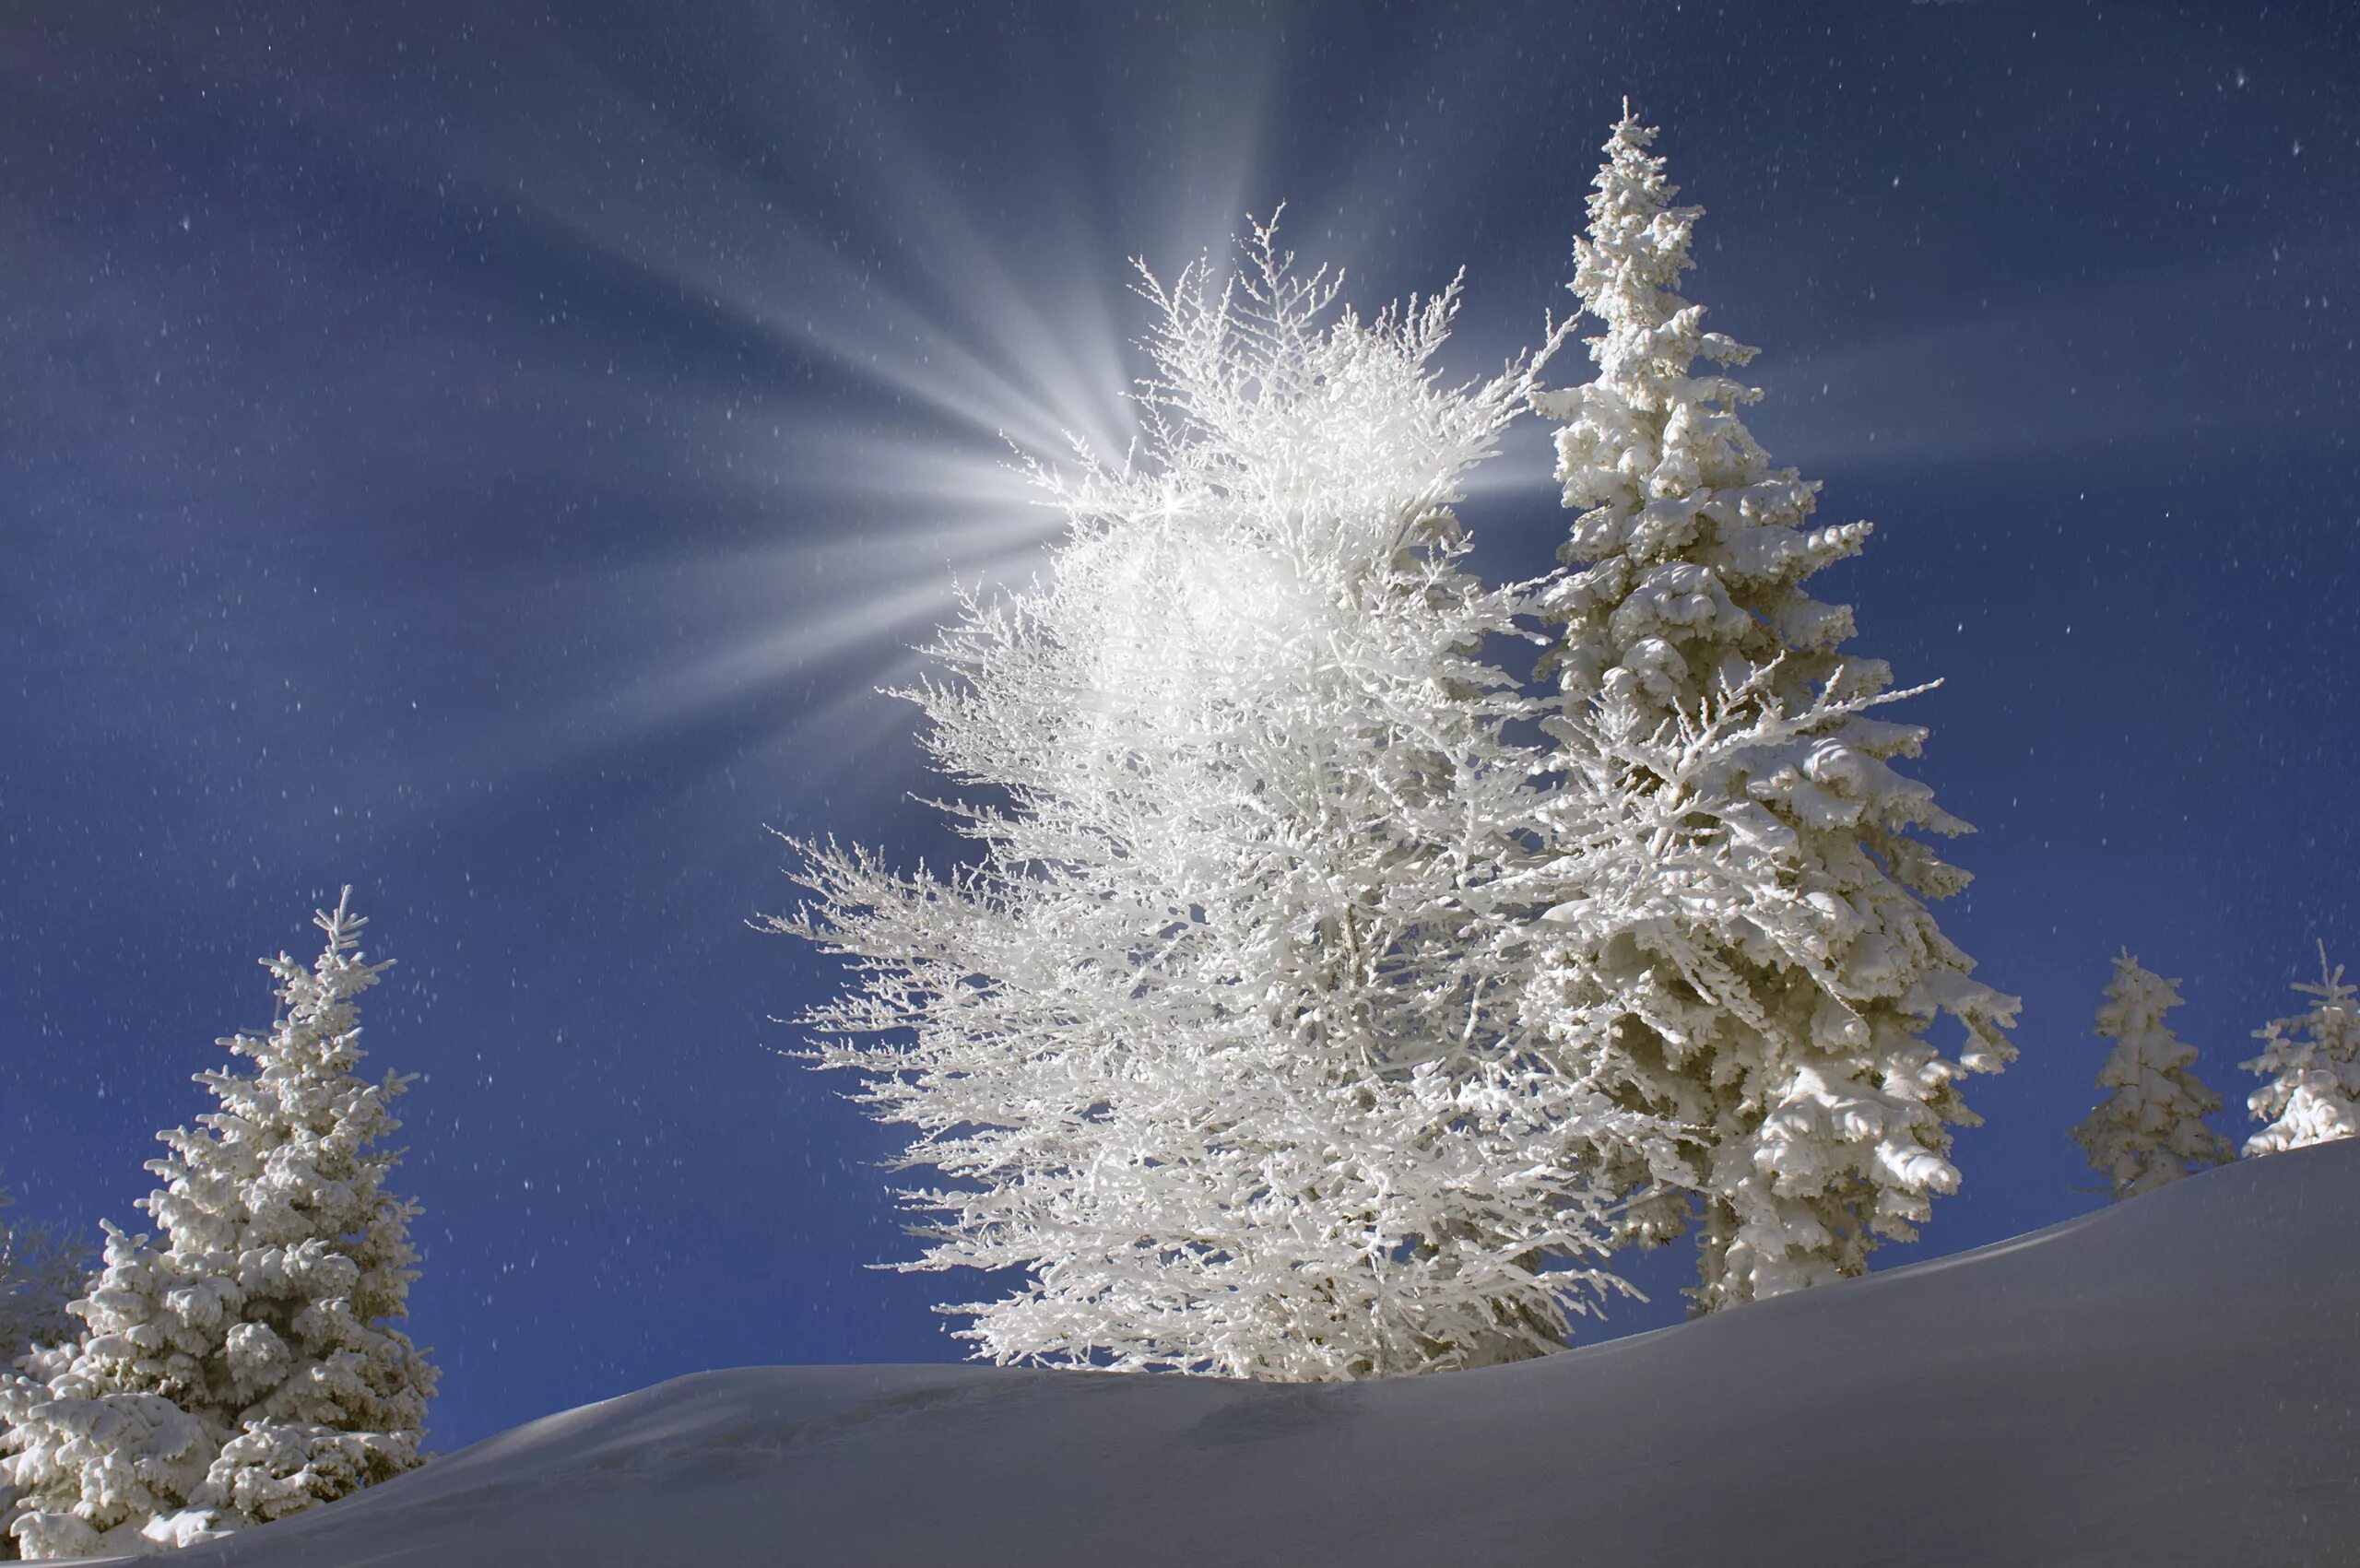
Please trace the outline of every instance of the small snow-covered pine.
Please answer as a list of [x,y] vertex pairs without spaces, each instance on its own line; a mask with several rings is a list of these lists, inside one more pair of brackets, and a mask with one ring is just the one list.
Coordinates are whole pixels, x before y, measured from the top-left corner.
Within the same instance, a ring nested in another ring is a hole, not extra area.
[[2264,1044],[2260,1055],[2243,1066],[2268,1080],[2248,1098],[2250,1114],[2268,1125],[2247,1139],[2243,1152],[2248,1156],[2268,1154],[2354,1137],[2360,1132],[2360,990],[2343,982],[2343,966],[2330,968],[2323,942],[2320,947],[2321,982],[2293,987],[2314,1001],[2305,1012],[2271,1021],[2254,1034]]
[[[1535,602],[1564,631],[1550,659],[1565,694],[1556,734],[1576,754],[1607,732],[1695,764],[1660,787],[1683,791],[1699,837],[1693,890],[1667,885],[1655,907],[1619,929],[1597,924],[1535,966],[1533,1008],[1560,1019],[1568,1049],[1593,1055],[1601,1018],[1617,1020],[1607,1067],[1626,1106],[1686,1123],[1694,1138],[1688,1160],[1667,1165],[1655,1147],[1598,1150],[1639,1200],[1625,1215],[1624,1236],[1648,1245],[1685,1233],[1700,1217],[1698,1310],[1709,1310],[1862,1271],[1880,1240],[1913,1238],[1935,1195],[1955,1189],[1950,1127],[1974,1124],[1957,1080],[2008,1062],[2016,1001],[1978,982],[1922,901],[1952,894],[1968,879],[1912,831],[1966,831],[1892,760],[1917,755],[1927,732],[1866,712],[1892,695],[1883,662],[1844,653],[1853,613],[1805,591],[1808,577],[1862,548],[1870,525],[1811,525],[1819,485],[1772,463],[1738,415],[1760,392],[1723,372],[1756,352],[1703,326],[1705,312],[1675,292],[1701,208],[1678,206],[1648,129],[1626,113],[1607,143],[1572,286],[1606,330],[1589,345],[1599,373],[1587,385],[1536,396],[1536,408],[1559,421],[1557,476],[1575,519],[1561,575]],[[1955,1056],[1927,1038],[1943,1014],[1964,1028]]]
[[1251,273],[1221,289],[1193,267],[1159,303],[1144,462],[1042,480],[1068,522],[1045,581],[969,610],[936,650],[950,678],[916,689],[937,771],[1007,803],[949,808],[977,846],[977,864],[950,876],[898,874],[867,853],[798,844],[812,906],[772,924],[849,959],[848,992],[808,1013],[822,1065],[860,1071],[872,1114],[915,1130],[905,1159],[950,1179],[906,1196],[931,1217],[921,1268],[1023,1268],[1026,1283],[1007,1298],[953,1307],[988,1358],[1303,1380],[1347,1379],[1494,1362],[1552,1351],[1611,1280],[1588,1262],[1607,1236],[1607,1208],[1575,1154],[1613,1113],[1579,1072],[1563,1070],[1516,1038],[1516,975],[1529,937],[1515,849],[1539,802],[1528,782],[1540,760],[1503,737],[1529,706],[1481,648],[1513,631],[1513,602],[1473,580],[1452,503],[1533,387],[1529,362],[1474,387],[1438,386],[1433,369],[1456,294],[1368,322],[1333,311],[1334,282],[1292,275],[1261,231]]
[[2096,1017],[2096,1033],[2115,1043],[2096,1081],[2111,1092],[2071,1133],[2094,1169],[2106,1177],[2115,1201],[2154,1190],[2193,1172],[2224,1163],[2236,1156],[2229,1140],[2203,1122],[2222,1102],[2194,1074],[2195,1049],[2180,1041],[2164,1020],[2165,1013],[2183,1003],[2176,981],[2157,976],[2126,951],[2115,960],[2114,974]]
[[415,1466],[435,1371],[398,1328],[416,1256],[406,1233],[417,1207],[384,1188],[398,1152],[379,1146],[398,1126],[387,1108],[406,1079],[362,1079],[355,999],[388,965],[363,962],[348,888],[335,911],[316,915],[326,944],[310,969],[285,955],[264,961],[277,982],[278,1019],[267,1035],[245,1033],[219,1042],[254,1069],[198,1073],[219,1108],[160,1137],[172,1152],[147,1166],[165,1184],[143,1201],[161,1236],[134,1235],[108,1224],[103,1271],[73,1310],[87,1325],[77,1341],[32,1361],[0,1396],[18,1548],[30,1559],[185,1543],[331,1500]]
[[92,1260],[88,1248],[70,1242],[59,1229],[11,1214],[16,1203],[11,1194],[0,1189],[0,1369],[12,1364],[29,1350],[72,1338],[77,1323],[65,1310],[68,1302],[84,1293]]

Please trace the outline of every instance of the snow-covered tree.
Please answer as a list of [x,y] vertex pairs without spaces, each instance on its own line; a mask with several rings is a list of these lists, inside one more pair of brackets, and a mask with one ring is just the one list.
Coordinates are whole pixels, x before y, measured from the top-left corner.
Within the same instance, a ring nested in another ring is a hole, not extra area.
[[2177,1039],[2163,1019],[2182,1002],[2176,981],[2154,975],[2126,951],[2115,960],[2114,975],[2096,1016],[2096,1034],[2115,1043],[2096,1082],[2112,1092],[2071,1133],[2094,1168],[2107,1177],[2115,1200],[2134,1197],[2236,1157],[2229,1141],[2203,1122],[2222,1102],[2193,1072],[2197,1051]]
[[91,1258],[88,1249],[74,1243],[55,1227],[12,1216],[14,1197],[0,1189],[0,1368],[5,1368],[33,1347],[53,1344],[72,1337],[77,1326],[65,1310],[67,1303],[82,1293],[88,1280]]
[[[1699,1221],[1700,1311],[1862,1271],[1879,1239],[1906,1239],[1957,1181],[1949,1128],[1973,1123],[1957,1080],[2009,1061],[2016,1001],[1971,978],[1972,961],[1946,937],[1925,904],[1967,881],[1911,830],[1953,835],[1966,830],[1891,761],[1918,754],[1926,731],[1869,715],[1892,678],[1883,662],[1845,653],[1853,614],[1806,591],[1811,574],[1860,550],[1870,525],[1812,525],[1818,486],[1772,464],[1738,413],[1760,394],[1725,372],[1755,352],[1703,325],[1705,312],[1675,292],[1701,208],[1677,206],[1649,129],[1626,113],[1607,143],[1572,286],[1606,331],[1589,343],[1596,380],[1533,401],[1560,429],[1556,473],[1575,520],[1562,573],[1538,603],[1564,630],[1549,661],[1564,690],[1564,744],[1575,752],[1609,733],[1681,756],[1676,734],[1718,735],[1710,761],[1658,786],[1684,791],[1690,826],[1719,847],[1712,890],[1678,898],[1619,933],[1598,929],[1536,970],[1534,1007],[1567,1020],[1585,1052],[1601,1017],[1620,1015],[1612,1070],[1622,1103],[1683,1122],[1695,1138],[1683,1173],[1645,1149],[1599,1149],[1631,1188],[1668,1176],[1670,1185],[1626,1212],[1626,1238],[1660,1244]],[[1965,1028],[1955,1056],[1926,1038],[1944,1013]]]
[[913,690],[938,771],[986,795],[948,809],[976,846],[975,864],[949,874],[897,874],[870,853],[803,842],[797,876],[815,902],[770,924],[849,959],[848,991],[806,1013],[820,1065],[857,1070],[872,1114],[916,1130],[904,1160],[950,1179],[904,1196],[931,1217],[918,1269],[1023,1268],[1025,1284],[1007,1298],[956,1306],[984,1357],[1306,1380],[1354,1378],[1497,1362],[1552,1350],[1613,1280],[1584,1261],[1606,1238],[1606,1209],[1577,1153],[1623,1115],[1516,1032],[1530,925],[1517,857],[1530,834],[1539,758],[1502,733],[1530,706],[1482,655],[1486,638],[1513,631],[1514,596],[1485,590],[1467,571],[1455,502],[1463,478],[1533,390],[1534,360],[1475,386],[1444,387],[1432,371],[1457,292],[1369,321],[1332,313],[1334,281],[1292,274],[1261,229],[1251,273],[1215,289],[1202,265],[1145,293],[1159,309],[1142,461],[1036,477],[1068,520],[1050,580],[967,610],[934,650],[949,678]]
[[2360,990],[2343,982],[2343,966],[2330,967],[2323,942],[2319,950],[2322,978],[2318,984],[2297,984],[2294,989],[2314,1000],[2306,1012],[2271,1021],[2254,1034],[2264,1045],[2260,1055],[2243,1066],[2268,1080],[2248,1098],[2250,1114],[2268,1125],[2245,1142],[2246,1156],[2263,1155],[2354,1137],[2360,1132]]
[[415,1270],[406,1226],[419,1210],[384,1185],[398,1153],[379,1144],[398,1126],[387,1108],[407,1079],[364,1080],[354,998],[389,965],[363,962],[348,888],[335,911],[317,914],[325,947],[311,969],[285,955],[264,961],[277,982],[278,1018],[266,1035],[242,1033],[218,1043],[253,1066],[198,1073],[219,1109],[159,1136],[171,1153],[148,1165],[165,1184],[142,1202],[161,1235],[133,1235],[108,1225],[103,1272],[71,1310],[87,1325],[77,1342],[33,1361],[0,1398],[7,1423],[6,1471],[17,1492],[12,1534],[28,1558],[185,1542],[280,1516],[415,1467],[435,1371],[396,1327]]

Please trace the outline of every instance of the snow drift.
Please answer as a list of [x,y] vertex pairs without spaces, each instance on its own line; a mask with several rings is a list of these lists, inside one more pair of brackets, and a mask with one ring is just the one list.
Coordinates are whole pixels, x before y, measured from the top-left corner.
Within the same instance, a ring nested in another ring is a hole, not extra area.
[[1481,1564],[1522,1562],[1796,1565],[2329,1564],[2360,1557],[2360,1143],[2348,1142],[2242,1162],[2085,1218],[1976,1252],[1777,1299],[1678,1327],[1515,1365],[1388,1382],[1314,1385],[952,1366],[767,1368],[702,1373],[518,1428],[343,1503],[180,1554],[185,1565],[771,1564]]

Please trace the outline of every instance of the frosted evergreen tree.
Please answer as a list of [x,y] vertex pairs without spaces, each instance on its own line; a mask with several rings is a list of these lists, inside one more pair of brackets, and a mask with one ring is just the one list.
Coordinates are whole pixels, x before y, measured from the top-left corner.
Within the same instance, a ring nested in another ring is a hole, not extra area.
[[91,1259],[88,1249],[71,1242],[57,1228],[15,1216],[13,1196],[0,1188],[0,1368],[6,1368],[28,1350],[72,1338],[77,1325],[65,1310],[67,1303],[81,1294],[87,1283]]
[[1587,1262],[1607,1237],[1606,1204],[1576,1156],[1611,1126],[1636,1142],[1635,1123],[1516,1032],[1530,924],[1515,847],[1540,805],[1529,780],[1542,760],[1502,737],[1529,705],[1481,654],[1486,638],[1514,631],[1515,600],[1473,580],[1453,507],[1465,475],[1532,392],[1537,360],[1472,387],[1439,386],[1433,369],[1457,292],[1368,322],[1333,311],[1335,282],[1292,274],[1262,229],[1251,273],[1217,290],[1201,265],[1145,293],[1159,309],[1142,461],[1037,477],[1068,521],[1049,581],[968,609],[933,651],[948,675],[913,690],[935,767],[985,797],[946,808],[977,848],[971,867],[902,875],[864,851],[798,843],[810,906],[770,924],[848,958],[848,991],[807,1013],[820,1065],[860,1072],[872,1114],[915,1130],[904,1161],[948,1179],[904,1195],[928,1220],[918,1269],[1022,1268],[1026,1283],[1007,1298],[954,1306],[983,1357],[1302,1380],[1354,1378],[1502,1362],[1561,1348],[1571,1320],[1620,1284]]
[[2126,951],[2116,959],[2114,975],[2096,1018],[2096,1033],[2115,1043],[2096,1080],[2111,1093],[2072,1132],[2093,1167],[2106,1177],[2116,1201],[2154,1190],[2195,1171],[2218,1165],[2235,1158],[2230,1142],[2202,1120],[2221,1107],[2221,1100],[2200,1081],[2192,1069],[2198,1053],[2177,1037],[2164,1020],[2165,1013],[2183,1003],[2176,983],[2149,972]]
[[2243,1066],[2268,1080],[2248,1098],[2250,1114],[2268,1125],[2245,1142],[2246,1156],[2268,1154],[2354,1137],[2360,1127],[2360,990],[2343,982],[2343,966],[2330,968],[2323,942],[2319,949],[2322,978],[2319,984],[2296,984],[2295,991],[2314,1000],[2305,1012],[2272,1021],[2254,1034],[2264,1044],[2260,1055]]
[[[215,1512],[191,1506],[226,1435],[218,1425],[191,1414],[164,1394],[106,1387],[81,1370],[81,1340],[36,1350],[18,1361],[15,1373],[0,1380],[0,1476],[6,1539],[0,1554],[36,1559],[144,1552],[217,1538],[219,1520]],[[136,1264],[130,1254],[138,1241],[110,1226],[106,1267],[91,1290],[124,1288]],[[87,1298],[69,1303],[69,1311],[86,1306]]]
[[[1572,286],[1606,331],[1589,343],[1599,373],[1588,385],[1536,396],[1536,408],[1559,422],[1557,475],[1575,519],[1561,576],[1538,603],[1564,630],[1550,659],[1567,701],[1559,734],[1576,751],[1608,732],[1635,742],[1720,734],[1713,759],[1681,780],[1693,826],[1717,843],[1717,889],[1568,948],[1540,966],[1534,1006],[1573,1021],[1585,1052],[1601,1016],[1620,1014],[1613,1066],[1622,1103],[1684,1122],[1695,1138],[1683,1173],[1641,1149],[1599,1150],[1634,1192],[1652,1177],[1670,1184],[1626,1213],[1625,1238],[1660,1244],[1698,1225],[1701,1311],[1860,1272],[1881,1239],[1907,1239],[1957,1181],[1949,1128],[1975,1123],[1958,1090],[1963,1074],[2000,1068],[2018,1003],[1972,978],[1972,961],[1946,937],[1925,904],[1967,881],[1915,833],[1966,831],[1892,760],[1918,754],[1926,731],[1870,716],[1892,679],[1883,662],[1847,654],[1852,611],[1811,596],[1806,580],[1863,547],[1870,525],[1814,525],[1818,485],[1772,464],[1738,413],[1760,393],[1727,373],[1756,352],[1703,326],[1705,312],[1675,292],[1701,208],[1679,206],[1646,128],[1626,113],[1607,143]],[[1945,1013],[1964,1028],[1963,1044],[1948,1056],[1927,1035]],[[1759,743],[1729,743],[1755,725]]]
[[277,982],[278,1017],[266,1035],[242,1033],[218,1043],[253,1067],[196,1074],[219,1108],[160,1137],[171,1153],[148,1166],[164,1184],[142,1203],[161,1233],[153,1238],[108,1226],[103,1271],[73,1310],[87,1325],[77,1342],[35,1362],[0,1398],[18,1515],[10,1530],[28,1558],[184,1543],[291,1513],[415,1467],[435,1371],[398,1329],[416,1256],[406,1232],[418,1208],[384,1185],[398,1154],[379,1145],[399,1126],[387,1109],[407,1079],[363,1079],[355,999],[388,965],[364,962],[348,888],[335,911],[317,914],[325,947],[310,969],[286,955],[264,961]]

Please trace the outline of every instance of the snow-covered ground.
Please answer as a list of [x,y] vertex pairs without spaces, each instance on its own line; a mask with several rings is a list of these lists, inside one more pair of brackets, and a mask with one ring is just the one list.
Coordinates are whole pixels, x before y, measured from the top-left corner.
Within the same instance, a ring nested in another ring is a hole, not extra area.
[[1760,1303],[1679,1327],[1504,1368],[1355,1385],[1290,1385],[959,1366],[762,1368],[703,1373],[521,1427],[345,1503],[181,1554],[186,1566],[252,1565],[981,1564],[1332,1564],[1899,1565],[2266,1565],[2360,1563],[2360,1142],[2242,1161],[2093,1216],[1981,1251]]

